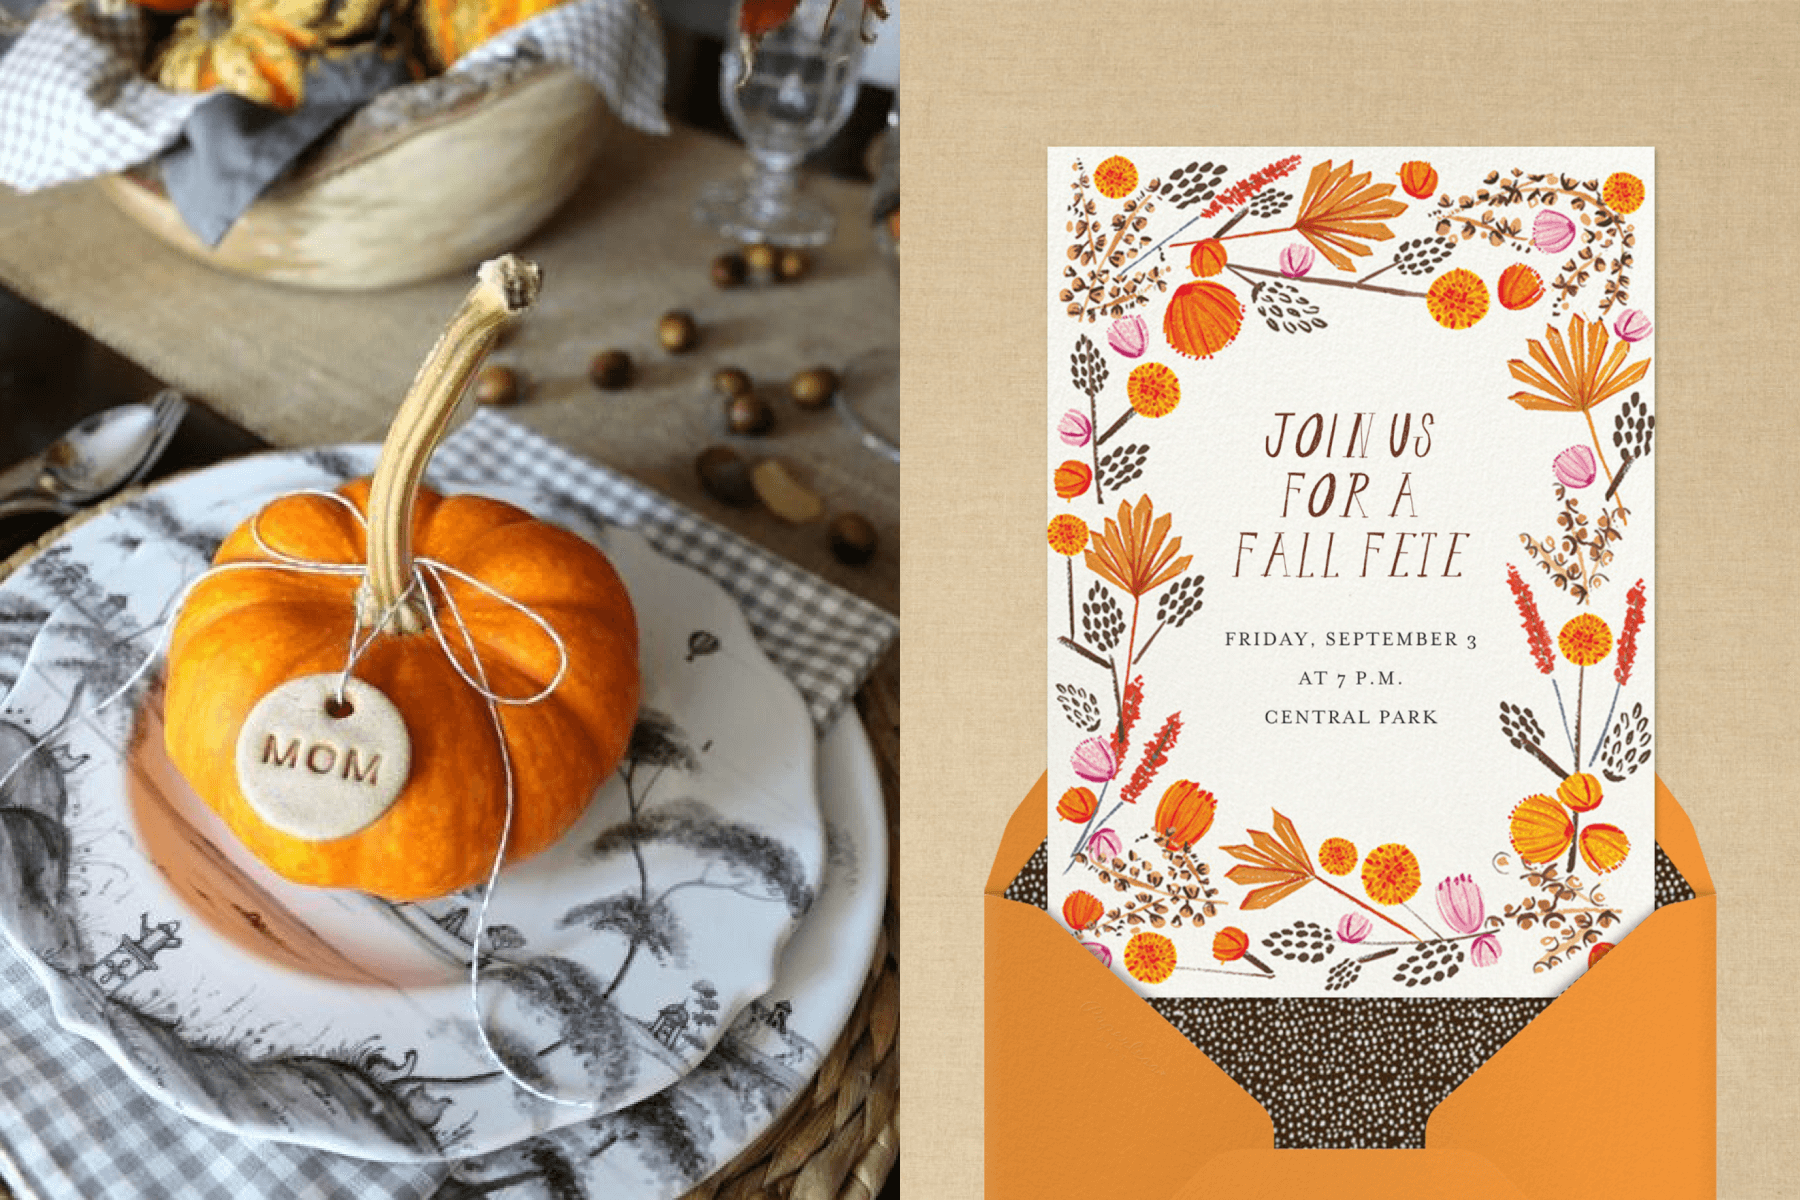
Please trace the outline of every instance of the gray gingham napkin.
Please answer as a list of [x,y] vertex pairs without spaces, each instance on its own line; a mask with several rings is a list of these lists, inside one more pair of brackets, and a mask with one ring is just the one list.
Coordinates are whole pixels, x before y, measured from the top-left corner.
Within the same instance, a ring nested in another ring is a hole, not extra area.
[[[148,23],[141,9],[129,3],[103,4],[93,0],[48,0],[0,59],[0,182],[24,193],[114,172],[145,162],[178,142],[193,112],[213,94],[187,94],[162,89],[139,74],[147,47]],[[573,0],[498,34],[450,67],[452,74],[488,63],[518,58],[565,64],[587,78],[625,122],[645,132],[667,132],[661,106],[665,69],[660,26],[645,0]]]
[[[4,939],[0,939],[0,1174],[21,1200],[319,1200],[453,1200],[462,1193],[447,1179],[454,1164],[401,1165],[372,1163],[312,1149],[239,1137],[190,1120],[145,1094],[97,1047],[53,1022],[41,986]],[[528,487],[588,521],[633,527],[665,556],[701,571],[722,584],[741,606],[766,653],[796,683],[821,731],[840,714],[898,633],[896,618],[745,541],[621,475],[587,461],[485,408],[446,441],[433,460],[433,483]]]

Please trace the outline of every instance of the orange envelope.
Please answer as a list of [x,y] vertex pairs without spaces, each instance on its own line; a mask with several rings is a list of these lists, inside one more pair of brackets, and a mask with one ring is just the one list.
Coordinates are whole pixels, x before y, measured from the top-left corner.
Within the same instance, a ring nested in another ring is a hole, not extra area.
[[985,894],[986,1194],[989,1200],[1130,1197],[1140,1200],[1198,1200],[1218,1196],[1393,1200],[1398,1197],[1516,1200],[1567,1191],[1590,1200],[1708,1197],[1715,1195],[1715,895],[1691,822],[1658,779],[1657,841],[1694,890],[1696,898],[1660,907],[1441,1102],[1428,1121],[1424,1150],[1274,1150],[1272,1120],[1254,1099],[1084,949],[1050,913],[1001,896],[1046,835],[1046,776],[1039,781],[1009,821]]

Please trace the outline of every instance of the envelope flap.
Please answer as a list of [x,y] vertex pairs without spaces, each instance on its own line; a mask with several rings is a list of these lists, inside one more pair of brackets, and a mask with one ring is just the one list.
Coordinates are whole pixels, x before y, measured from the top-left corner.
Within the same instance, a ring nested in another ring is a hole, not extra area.
[[1698,895],[1714,895],[1714,887],[1692,822],[1659,775],[1656,780],[1656,838],[1659,845],[1693,892]]
[[1048,774],[1046,770],[1011,816],[1002,837],[984,892],[998,896],[1005,890],[1047,837],[1047,804]]
[[1334,1200],[1390,1200],[1395,1197],[1455,1197],[1459,1200],[1528,1200],[1526,1194],[1485,1156],[1465,1150],[1271,1150],[1255,1151],[1239,1150],[1221,1154],[1167,1200],[1209,1200],[1221,1196],[1252,1197],[1330,1197]]

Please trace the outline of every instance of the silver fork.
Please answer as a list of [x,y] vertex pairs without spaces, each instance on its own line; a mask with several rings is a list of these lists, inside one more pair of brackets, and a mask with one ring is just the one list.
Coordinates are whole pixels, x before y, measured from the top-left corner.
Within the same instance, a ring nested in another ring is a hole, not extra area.
[[[179,392],[165,388],[153,398],[145,421],[144,405],[123,405],[91,415],[66,432],[44,451],[0,473],[0,518],[22,513],[45,512],[67,515],[140,481],[164,453],[186,414],[189,403]],[[122,421],[137,421],[145,426],[120,445],[116,430],[110,445],[105,435],[109,426]]]

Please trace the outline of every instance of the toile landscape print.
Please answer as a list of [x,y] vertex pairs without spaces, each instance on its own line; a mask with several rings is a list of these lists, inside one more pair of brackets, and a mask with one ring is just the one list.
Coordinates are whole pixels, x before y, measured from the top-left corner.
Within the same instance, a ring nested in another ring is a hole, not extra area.
[[[714,681],[650,688],[624,764],[564,843],[501,879],[481,952],[487,1036],[512,1071],[555,1094],[594,1101],[590,1120],[517,1091],[478,1043],[466,986],[479,890],[413,905],[284,886],[233,847],[162,757],[157,669],[140,670],[181,581],[204,569],[220,537],[267,496],[272,473],[285,488],[330,486],[360,466],[329,452],[218,471],[152,493],[97,518],[20,569],[0,589],[0,760],[15,765],[0,783],[0,923],[49,989],[61,1019],[104,1045],[144,1086],[211,1124],[394,1161],[464,1158],[451,1191],[469,1195],[598,1195],[627,1181],[644,1195],[678,1195],[735,1152],[794,1095],[821,1058],[808,1017],[781,988],[766,994],[781,946],[818,899],[826,866],[826,837],[812,785],[813,730],[797,695],[760,701],[775,717],[751,733],[765,744],[749,754],[696,696],[742,689],[746,662],[762,661],[740,616],[671,604],[644,623],[661,671],[712,672]],[[639,540],[614,551],[633,587],[663,564]],[[856,846],[834,844],[832,870],[855,881]],[[718,952],[721,923],[741,945],[735,955]]]
[[1146,997],[1550,997],[1580,978],[1652,910],[1654,873],[1655,377],[1653,152],[1628,148],[1091,148],[1050,150],[1046,447],[1049,795],[1048,909],[1105,965]]

